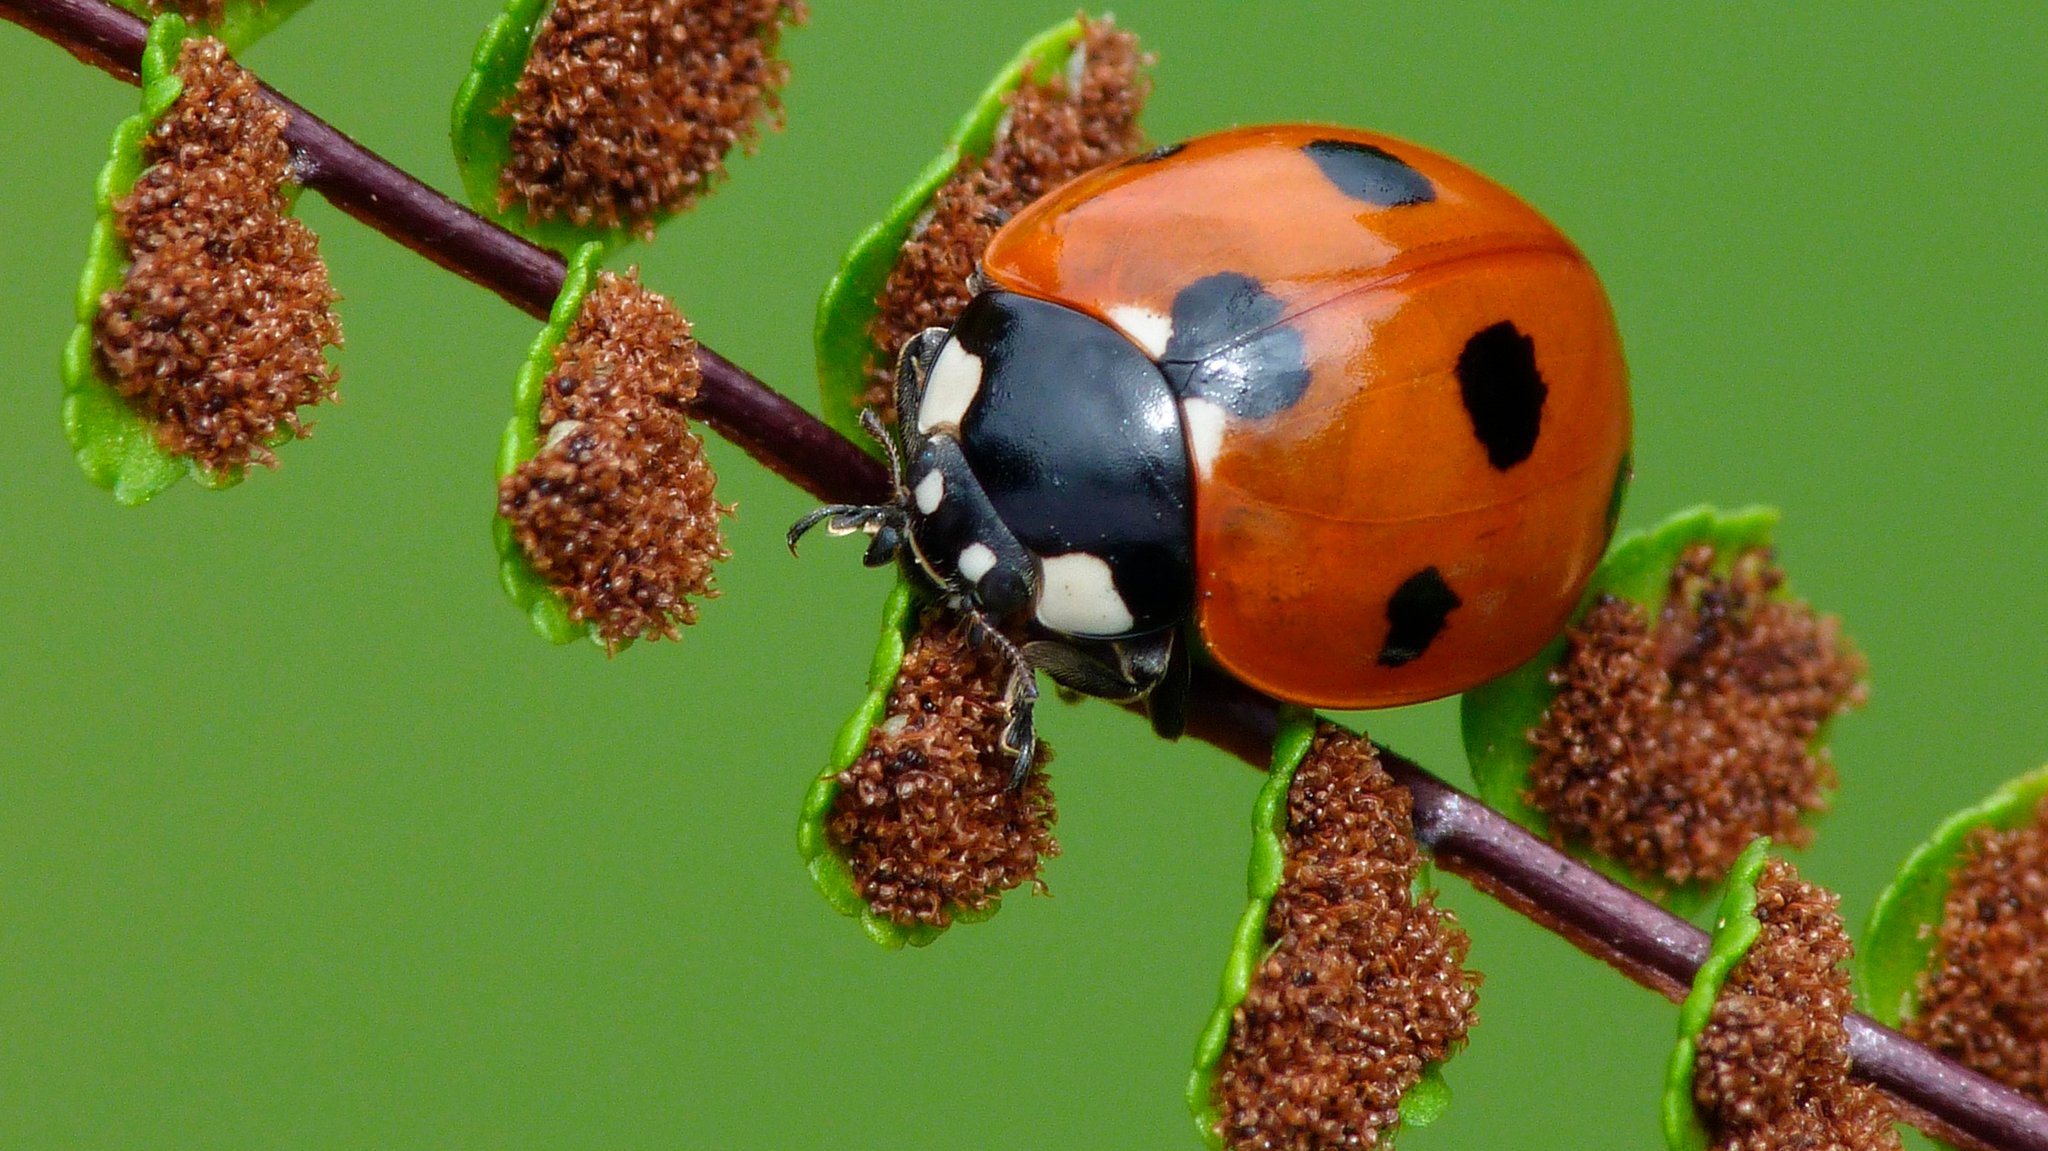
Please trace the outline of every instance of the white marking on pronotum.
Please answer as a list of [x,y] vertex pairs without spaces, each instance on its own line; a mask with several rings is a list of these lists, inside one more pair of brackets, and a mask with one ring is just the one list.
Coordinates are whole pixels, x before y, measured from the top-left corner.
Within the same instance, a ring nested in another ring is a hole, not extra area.
[[1118,306],[1107,310],[1108,319],[1134,341],[1152,358],[1156,360],[1164,356],[1172,335],[1172,319],[1168,316],[1139,306]]
[[982,385],[983,365],[981,358],[967,351],[955,340],[949,340],[933,365],[927,378],[923,395],[918,405],[917,424],[919,432],[927,434],[940,427],[959,425]]
[[1114,636],[1128,632],[1134,624],[1134,617],[1116,590],[1108,563],[1096,555],[1076,552],[1042,559],[1043,582],[1036,610],[1038,621],[1055,630],[1077,636]]
[[977,542],[969,545],[961,552],[958,561],[958,567],[962,576],[971,583],[976,583],[996,565],[997,557],[993,550],[985,544]]
[[944,484],[943,473],[934,469],[918,482],[914,491],[915,502],[920,512],[928,516],[937,510],[944,498]]
[[1184,399],[1181,403],[1183,423],[1192,466],[1197,477],[1206,478],[1211,474],[1222,443],[1225,428],[1226,414],[1223,408],[1208,400],[1196,397]]

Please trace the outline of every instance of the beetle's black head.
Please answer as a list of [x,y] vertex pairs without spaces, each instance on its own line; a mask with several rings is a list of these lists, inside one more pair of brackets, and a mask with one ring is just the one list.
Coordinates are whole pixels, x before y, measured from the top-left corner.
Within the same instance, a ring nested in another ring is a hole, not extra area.
[[918,567],[946,587],[974,597],[995,619],[1028,623],[1042,633],[1086,639],[1115,639],[1174,626],[1192,603],[1191,478],[1178,405],[1156,363],[1114,327],[1075,310],[1018,293],[990,289],[975,297],[950,331],[928,330],[904,349],[897,375],[910,545]]
[[1192,600],[1191,479],[1178,406],[1159,369],[1138,346],[1114,328],[1075,310],[1020,294],[991,289],[975,296],[951,329],[928,329],[903,347],[898,364],[898,437],[869,422],[891,454],[893,499],[887,505],[825,508],[800,523],[791,536],[825,521],[835,533],[868,532],[870,565],[898,557],[957,606],[976,608],[996,624],[1032,627],[1051,636],[1112,640],[1171,627],[1186,615]]
[[[822,521],[836,533],[867,532],[870,565],[898,558],[950,606],[993,632],[1050,643],[1070,653],[1094,645],[1169,636],[1191,611],[1193,586],[1191,474],[1178,404],[1156,362],[1114,326],[1056,303],[1002,290],[984,290],[972,300],[951,329],[927,329],[902,349],[897,371],[899,427],[891,438],[870,413],[862,422],[890,451],[893,498],[888,504],[822,508],[793,527],[790,541]],[[1080,690],[1111,695],[1110,684],[1059,664],[1092,685]]]

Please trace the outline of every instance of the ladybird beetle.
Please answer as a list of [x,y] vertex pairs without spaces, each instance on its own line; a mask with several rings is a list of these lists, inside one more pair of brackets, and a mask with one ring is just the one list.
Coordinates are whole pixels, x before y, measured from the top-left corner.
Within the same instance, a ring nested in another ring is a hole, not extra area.
[[897,373],[900,425],[892,439],[869,412],[863,423],[890,451],[895,496],[888,505],[823,507],[791,528],[790,544],[814,525],[870,534],[869,564],[901,559],[1011,660],[1009,747],[1021,782],[1030,768],[1035,668],[1078,693],[1146,703],[1162,734],[1179,734],[1189,661],[1204,657],[1246,684],[1286,701],[1335,708],[1386,707],[1456,694],[1520,665],[1560,631],[1606,545],[1629,470],[1630,408],[1618,334],[1603,290],[1584,257],[1552,224],[1504,188],[1451,159],[1391,137],[1325,125],[1241,127],[1169,146],[1079,177],[1007,221],[982,255],[970,302],[950,329],[930,328],[901,348]]

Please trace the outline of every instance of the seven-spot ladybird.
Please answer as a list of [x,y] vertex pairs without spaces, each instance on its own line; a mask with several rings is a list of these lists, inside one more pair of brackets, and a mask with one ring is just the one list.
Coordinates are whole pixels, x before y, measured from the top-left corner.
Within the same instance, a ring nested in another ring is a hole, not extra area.
[[1542,216],[1497,184],[1444,156],[1386,136],[1327,126],[1288,125],[1236,129],[1176,144],[1077,178],[1008,221],[983,254],[970,302],[951,329],[928,329],[900,351],[900,447],[869,417],[895,463],[893,503],[823,508],[792,528],[791,541],[816,524],[869,533],[871,565],[899,557],[1012,658],[1010,747],[1029,771],[1034,667],[1082,694],[1148,702],[1157,728],[1178,735],[1188,661],[1205,657],[1245,683],[1289,702],[1356,709],[1423,701],[1469,689],[1527,660],[1560,630],[1608,541],[1629,465],[1630,410],[1619,340],[1605,294],[1582,254]]

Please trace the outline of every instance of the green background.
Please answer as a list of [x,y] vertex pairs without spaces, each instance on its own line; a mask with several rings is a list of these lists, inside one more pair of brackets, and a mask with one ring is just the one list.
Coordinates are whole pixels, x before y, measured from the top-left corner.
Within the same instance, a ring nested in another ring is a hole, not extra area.
[[[490,466],[532,320],[307,198],[346,303],[345,397],[275,472],[217,496],[185,484],[145,510],[121,509],[77,474],[57,425],[57,363],[107,137],[135,93],[10,25],[0,30],[0,409],[7,493],[0,538],[0,1145],[10,1148],[1193,1147],[1179,1093],[1242,898],[1247,814],[1260,777],[1205,746],[1168,746],[1105,706],[1048,710],[1066,853],[1048,872],[1053,891],[917,953],[882,953],[816,897],[791,844],[796,802],[860,689],[884,582],[823,538],[795,562],[778,537],[810,502],[722,444],[711,448],[738,516],[721,598],[683,642],[601,654],[540,644],[495,587]],[[1782,553],[1801,591],[1847,619],[1875,665],[1872,707],[1838,728],[1845,801],[1804,863],[1859,924],[1883,879],[1938,817],[2048,757],[2043,629],[2048,626],[2048,496],[2036,458],[2048,429],[2048,228],[2048,11],[2035,1],[1962,5],[1356,5],[1126,0],[1117,10],[1160,56],[1150,129],[1163,140],[1239,122],[1313,118],[1381,128],[1457,154],[1522,192],[1583,245],[1613,292],[1636,378],[1638,480],[1624,520],[1638,526],[1697,499],[1783,504]],[[810,403],[810,305],[844,246],[925,160],[970,95],[1027,34],[1071,11],[1064,3],[817,2],[813,25],[791,38],[790,120],[712,201],[632,258],[695,319],[703,340]],[[1484,1023],[1449,1073],[1457,1105],[1406,1147],[1650,1148],[1674,1009],[1451,879],[1444,895],[1474,933]],[[247,55],[274,84],[444,190],[457,187],[445,140],[447,106],[492,6],[485,0],[326,0]],[[1453,703],[1372,717],[1372,731],[1461,781]]]

